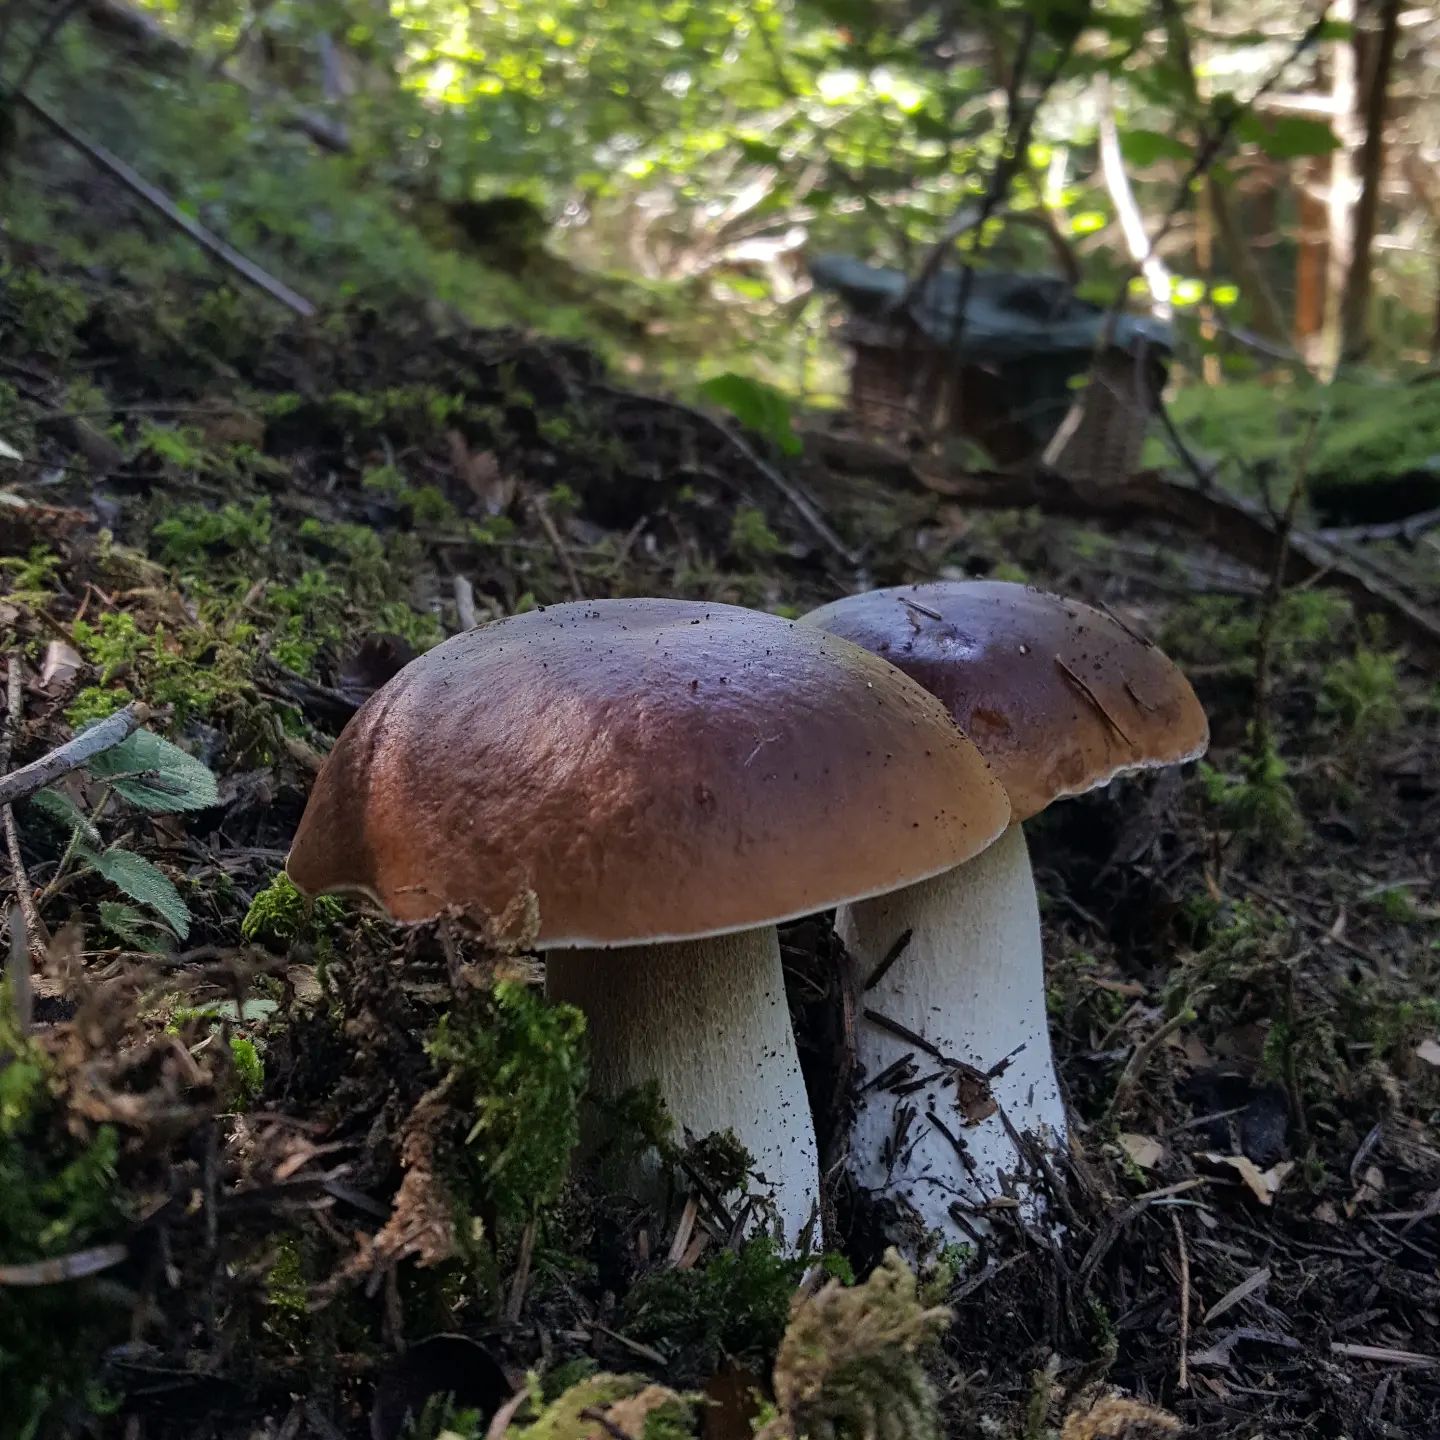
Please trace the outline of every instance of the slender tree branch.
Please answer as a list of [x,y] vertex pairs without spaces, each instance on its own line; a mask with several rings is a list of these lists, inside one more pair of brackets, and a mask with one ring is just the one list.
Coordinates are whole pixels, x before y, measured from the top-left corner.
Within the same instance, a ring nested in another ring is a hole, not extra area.
[[129,190],[213,257],[271,298],[301,317],[308,318],[316,313],[317,307],[179,209],[172,199],[102,145],[70,127],[46,107],[32,97],[17,92],[17,99],[54,132],[116,178]]
[[[97,755],[120,744],[148,718],[148,710],[142,704],[134,703],[81,732],[43,757],[0,777],[0,806],[10,805],[39,791],[63,776],[81,767]],[[11,659],[11,677],[19,675],[19,664]],[[12,696],[16,682],[12,679]]]

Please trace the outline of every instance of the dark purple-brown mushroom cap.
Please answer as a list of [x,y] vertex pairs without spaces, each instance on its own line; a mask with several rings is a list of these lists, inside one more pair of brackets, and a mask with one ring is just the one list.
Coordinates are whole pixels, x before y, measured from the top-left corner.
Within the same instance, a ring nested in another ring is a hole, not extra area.
[[1173,765],[1200,757],[1208,746],[1208,722],[1185,676],[1160,650],[1101,609],[1021,585],[994,581],[959,581],[886,588],[844,598],[806,615],[807,622],[880,655],[936,695],[994,768],[1010,798],[1014,820],[1027,819],[1060,797],[1091,791],[1124,772]]
[[565,603],[460,633],[410,664],[371,698],[347,725],[318,777],[286,866],[301,891],[366,893],[398,920],[417,921],[455,910],[494,920],[530,892],[538,904],[540,947],[631,944],[699,937],[763,925],[902,886],[964,862],[995,839],[1011,818],[1004,792],[977,751],[930,694],[877,657],[818,628],[727,605],[647,599]]

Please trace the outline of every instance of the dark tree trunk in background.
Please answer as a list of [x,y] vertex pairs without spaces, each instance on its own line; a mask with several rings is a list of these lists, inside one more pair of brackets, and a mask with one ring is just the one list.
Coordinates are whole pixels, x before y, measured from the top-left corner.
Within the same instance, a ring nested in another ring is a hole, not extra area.
[[1359,160],[1360,195],[1356,206],[1340,316],[1340,360],[1349,362],[1363,355],[1369,344],[1369,304],[1371,289],[1372,251],[1378,216],[1379,198],[1384,176],[1384,145],[1390,83],[1399,29],[1400,0],[1376,0],[1379,28],[1373,47],[1364,104],[1364,138]]

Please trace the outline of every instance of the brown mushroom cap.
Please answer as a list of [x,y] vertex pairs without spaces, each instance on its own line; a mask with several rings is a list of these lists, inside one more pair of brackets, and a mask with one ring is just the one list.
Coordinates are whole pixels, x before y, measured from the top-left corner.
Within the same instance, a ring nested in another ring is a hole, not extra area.
[[883,661],[814,627],[731,606],[644,598],[558,605],[464,632],[418,658],[373,696],[348,724],[320,772],[286,865],[302,892],[364,892],[399,920],[419,921],[456,907],[478,918],[500,916],[529,890],[538,900],[540,948],[615,945],[699,937],[768,924],[905,885],[966,861],[1006,829],[1010,806],[988,766],[934,698]]
[[1015,821],[1027,819],[1059,798],[1097,788],[1123,772],[1178,764],[1202,755],[1208,744],[1208,721],[1187,679],[1161,651],[1106,613],[1085,604],[1010,582],[964,581],[892,587],[845,598],[810,613],[804,620],[881,655],[937,696],[994,767],[1010,798]]

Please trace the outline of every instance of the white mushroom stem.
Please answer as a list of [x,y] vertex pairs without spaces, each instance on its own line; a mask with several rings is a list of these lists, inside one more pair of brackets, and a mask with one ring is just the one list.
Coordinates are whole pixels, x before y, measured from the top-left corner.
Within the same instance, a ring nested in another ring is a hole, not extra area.
[[[868,1009],[920,1037],[941,1055],[985,1072],[1011,1056],[988,1088],[1016,1132],[1053,1146],[1064,1142],[1065,1117],[1049,1045],[1037,896],[1020,825],[1012,825],[999,840],[971,861],[940,876],[839,910],[836,928],[849,953],[857,999],[856,1054],[866,1080],[852,1137],[851,1164],[857,1182],[878,1195],[905,1200],[946,1242],[972,1238],[951,1212],[956,1204],[975,1231],[986,1231],[985,1206],[996,1200],[1019,1200],[1028,1219],[1038,1216],[1041,1203],[1028,1182],[1035,1167],[1018,1149],[999,1111],[984,1117],[984,1088],[957,1086],[953,1071],[925,1049],[864,1015]],[[867,992],[865,986],[908,929],[910,942]],[[912,1062],[878,1086],[871,1083],[905,1061]],[[928,1078],[924,1085],[911,1091],[909,1082]]]
[[611,950],[553,951],[547,955],[547,989],[551,998],[576,1005],[587,1017],[593,1091],[610,1097],[654,1079],[675,1123],[697,1138],[728,1128],[750,1154],[780,1217],[785,1245],[792,1250],[818,1206],[819,1178],[815,1133],[788,1014],[777,934],[772,926],[707,939]]

